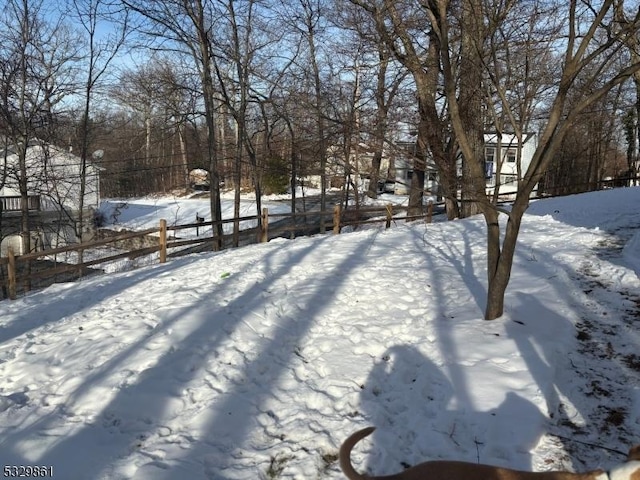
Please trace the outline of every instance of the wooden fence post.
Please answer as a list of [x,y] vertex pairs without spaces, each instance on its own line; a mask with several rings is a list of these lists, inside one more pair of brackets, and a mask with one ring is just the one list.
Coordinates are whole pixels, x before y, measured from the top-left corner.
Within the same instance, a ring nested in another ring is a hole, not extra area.
[[[205,217],[200,217],[198,213],[196,213],[196,223],[199,225],[199,224],[203,224],[205,221]],[[196,236],[199,237],[199,227],[200,226],[196,226]]]
[[261,223],[260,236],[259,241],[262,243],[268,242],[268,207],[267,209],[266,207],[262,209],[261,219]]
[[8,249],[8,291],[9,299],[14,300],[16,299],[17,288],[16,285],[16,262],[13,247],[9,246]]
[[427,209],[427,223],[432,223],[433,209],[433,202],[429,201]]
[[166,262],[167,252],[167,223],[165,219],[160,219],[159,242],[159,248],[160,246],[159,254],[159,260],[161,264]]
[[388,229],[390,228],[393,215],[393,207],[390,203],[386,205],[386,223],[385,228]]
[[341,212],[341,208],[339,204],[334,205],[333,218],[333,234],[339,234],[340,232],[340,224]]

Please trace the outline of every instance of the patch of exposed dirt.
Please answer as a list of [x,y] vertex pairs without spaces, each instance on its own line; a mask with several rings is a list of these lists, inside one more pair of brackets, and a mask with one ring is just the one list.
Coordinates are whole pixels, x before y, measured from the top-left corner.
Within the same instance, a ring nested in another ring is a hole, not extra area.
[[607,276],[605,266],[611,263],[623,263],[622,252],[624,242],[607,239],[586,255],[584,263],[577,268],[574,275],[578,288],[574,295],[576,311],[580,312],[582,318],[576,325],[576,350],[568,355],[571,372],[564,372],[573,376],[572,387],[574,391],[566,392],[560,409],[554,419],[558,441],[573,460],[573,468],[577,469],[621,461],[629,446],[637,442],[640,437],[640,426],[635,422],[629,421],[629,413],[633,400],[633,388],[640,386],[640,350],[638,335],[630,334],[638,331],[640,314],[640,292],[619,292]]

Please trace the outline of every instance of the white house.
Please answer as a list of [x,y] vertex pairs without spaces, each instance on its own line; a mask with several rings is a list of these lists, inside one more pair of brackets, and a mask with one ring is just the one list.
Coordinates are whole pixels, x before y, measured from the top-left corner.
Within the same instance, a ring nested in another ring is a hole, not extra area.
[[[29,220],[32,231],[32,248],[39,249],[60,246],[77,241],[76,230],[80,205],[81,175],[82,166],[80,158],[67,150],[55,147],[39,140],[31,140],[27,147],[26,156]],[[1,222],[0,255],[6,255],[7,246],[11,245],[16,253],[23,253],[20,239],[21,197],[18,183],[20,175],[18,157],[15,147],[0,148],[0,208]],[[89,235],[93,230],[93,213],[99,204],[99,168],[91,164],[87,164],[83,211],[82,235]]]
[[[416,152],[416,144],[415,140],[404,139],[396,142],[396,148],[393,160],[393,168],[395,175],[394,193],[398,195],[408,195],[410,191],[414,170],[413,171],[414,159]],[[435,196],[439,196],[440,190],[436,165],[431,158],[427,158],[427,162],[425,176],[425,183],[424,187],[425,191]]]
[[[375,153],[374,148],[364,141],[360,141],[356,145],[352,145],[349,151],[349,157],[346,159],[344,148],[340,145],[332,145],[327,150],[327,183],[333,187],[342,187],[347,174],[351,175],[349,180],[355,183],[360,191],[365,191],[369,189],[369,185],[373,169],[373,161]],[[382,156],[380,162],[378,180],[383,182],[388,179],[389,163],[390,159],[387,150],[383,149]],[[304,178],[305,184],[319,186],[321,179],[320,175],[310,175]]]
[[[521,144],[514,134],[506,134],[486,133],[484,137],[484,163],[487,194],[493,194],[497,188],[500,195],[516,194],[519,176],[525,175],[537,146],[537,136],[531,132],[524,135]],[[413,159],[415,152],[415,140],[411,141],[404,141],[397,145],[402,153],[395,157],[395,194],[408,194],[413,174]],[[437,169],[432,159],[427,159],[427,164],[424,189],[436,195],[441,195]],[[458,161],[458,177],[462,176],[462,160],[461,157]]]
[[500,135],[493,133],[484,135],[485,147],[484,157],[485,173],[488,194],[493,194],[497,188],[500,195],[517,193],[518,181],[527,170],[537,147],[537,135],[530,133],[524,134],[521,142],[519,142],[517,136],[513,134],[504,134]]

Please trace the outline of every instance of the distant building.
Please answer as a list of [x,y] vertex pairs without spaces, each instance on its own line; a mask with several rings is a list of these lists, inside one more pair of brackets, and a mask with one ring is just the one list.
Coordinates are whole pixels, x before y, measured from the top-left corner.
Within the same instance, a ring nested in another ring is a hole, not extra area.
[[[79,216],[80,200],[81,159],[67,150],[53,146],[39,140],[31,140],[27,147],[26,160],[29,220],[32,232],[31,244],[33,249],[53,248],[75,242],[77,238],[75,233]],[[18,157],[16,147],[9,146],[0,150],[0,219],[2,227],[0,233],[0,255],[4,256],[9,245],[18,254],[22,254],[21,229],[21,197],[18,183],[20,174]],[[94,213],[99,204],[99,168],[89,163],[86,167],[86,180],[83,210],[84,221],[81,230],[88,238],[93,235]]]
[[[398,195],[409,195],[414,172],[413,167],[416,154],[416,141],[405,138],[395,143],[397,148],[393,162],[393,169],[395,172],[395,178],[394,193]],[[439,181],[439,177],[436,166],[431,157],[426,159],[427,164],[425,174],[425,182],[424,189],[427,193],[437,197],[441,196]]]
[[[368,191],[373,172],[373,162],[375,154],[374,147],[361,140],[357,145],[352,145],[347,159],[343,145],[332,145],[327,150],[327,170],[326,177],[327,185],[333,188],[341,188],[347,179],[361,191]],[[380,162],[378,181],[381,185],[389,178],[389,165],[390,159],[388,153],[384,148]],[[306,175],[301,182],[308,186],[320,187],[321,175]]]
[[[519,177],[527,171],[537,147],[537,136],[531,133],[525,134],[520,145],[515,134],[506,134],[486,133],[484,137],[484,165],[487,194],[493,194],[497,188],[500,195],[516,194]],[[408,195],[413,175],[413,167],[416,145],[415,140],[404,139],[396,144],[401,153],[396,156],[394,161],[396,186],[395,193]],[[437,195],[441,195],[438,171],[432,159],[428,157],[425,178],[425,191]],[[458,177],[462,177],[462,160],[461,157],[458,161]]]
[[497,188],[500,195],[517,193],[518,182],[523,174],[527,171],[537,147],[537,135],[530,133],[524,135],[520,145],[517,138],[514,134],[502,134],[502,136],[494,133],[484,135],[485,146],[484,153],[485,176],[487,183],[487,194],[493,194]]

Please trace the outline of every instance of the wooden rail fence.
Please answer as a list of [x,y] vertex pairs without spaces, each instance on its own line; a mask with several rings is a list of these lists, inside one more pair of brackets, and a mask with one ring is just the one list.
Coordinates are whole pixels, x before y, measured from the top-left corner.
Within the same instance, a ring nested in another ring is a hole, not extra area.
[[[91,272],[93,267],[127,258],[134,258],[158,252],[159,263],[166,263],[169,249],[195,246],[216,248],[220,239],[215,236],[198,236],[201,229],[214,226],[219,222],[205,222],[198,218],[196,223],[168,226],[166,220],[160,220],[158,227],[135,232],[121,233],[97,240],[20,255],[16,255],[10,247],[7,257],[0,257],[0,298],[16,299],[19,291],[25,292],[61,281],[68,281],[79,278]],[[359,226],[367,224],[384,223],[387,230],[395,220],[405,221],[422,220],[431,223],[434,205],[429,203],[425,214],[410,216],[398,216],[408,208],[392,205],[343,210],[337,205],[330,211],[315,211],[278,214],[270,214],[265,207],[260,215],[222,220],[221,224],[250,221],[257,221],[259,226],[243,230],[241,245],[259,242],[266,242],[271,238],[289,233],[291,237],[319,232],[320,218],[331,216],[332,222],[328,228],[335,234],[339,234],[344,226]],[[84,252],[108,246],[125,251],[103,257],[84,260]],[[76,252],[80,262],[71,264],[55,260],[61,253]],[[176,232],[188,229],[196,229],[196,238],[181,239]],[[128,249],[126,245],[142,239],[150,246]],[[221,243],[228,247],[233,240],[232,234],[224,234]],[[43,265],[41,259],[54,258]]]

